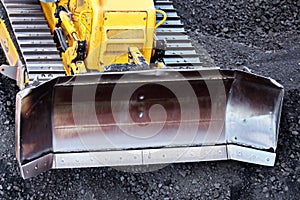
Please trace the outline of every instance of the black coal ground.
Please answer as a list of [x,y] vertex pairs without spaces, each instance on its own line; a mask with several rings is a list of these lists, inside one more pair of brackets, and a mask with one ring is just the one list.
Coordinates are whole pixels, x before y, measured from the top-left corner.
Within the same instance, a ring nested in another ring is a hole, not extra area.
[[[266,167],[232,161],[220,162],[208,162],[184,164],[172,164],[158,171],[139,174],[128,173],[109,168],[79,169],[53,170],[28,180],[22,180],[15,157],[14,148],[14,129],[15,95],[18,90],[13,81],[0,75],[0,154],[0,199],[142,199],[293,199],[300,199],[300,141],[300,34],[299,13],[300,1],[288,0],[280,0],[266,1],[262,0],[238,1],[204,1],[198,0],[184,1],[176,0],[174,3],[183,19],[189,34],[200,53],[205,54],[219,67],[249,67],[253,72],[263,75],[272,77],[285,86],[285,96],[281,121],[276,163],[274,167]],[[1,64],[5,61],[3,53],[1,52]]]

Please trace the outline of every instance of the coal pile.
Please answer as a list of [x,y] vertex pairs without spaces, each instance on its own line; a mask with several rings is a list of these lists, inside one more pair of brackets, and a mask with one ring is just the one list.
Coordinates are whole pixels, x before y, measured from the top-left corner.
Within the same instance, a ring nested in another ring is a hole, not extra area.
[[278,0],[268,1],[264,0],[234,1],[214,0],[210,1],[194,0],[189,1],[175,1],[175,5],[178,9],[188,29],[192,31],[196,31],[208,35],[214,35],[218,37],[230,38],[234,41],[240,42],[252,46],[257,46],[265,49],[269,49],[273,50],[282,48],[281,44],[273,41],[273,38],[278,36],[283,32],[294,31],[297,35],[300,30],[299,23],[300,25],[300,1],[290,0]]

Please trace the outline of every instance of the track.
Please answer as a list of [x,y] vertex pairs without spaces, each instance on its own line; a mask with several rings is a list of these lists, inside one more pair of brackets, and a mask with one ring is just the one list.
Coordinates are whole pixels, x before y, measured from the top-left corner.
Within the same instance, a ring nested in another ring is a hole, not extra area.
[[[183,68],[189,66],[195,68],[200,68],[205,66],[203,62],[199,59],[199,55],[196,53],[195,49],[191,43],[190,38],[186,34],[186,32],[180,18],[177,14],[176,10],[173,6],[173,2],[168,0],[162,0],[158,1],[155,1],[155,5],[156,9],[159,9],[165,11],[168,17],[166,22],[161,26],[157,29],[156,33],[159,39],[167,41],[167,49],[166,54],[164,60],[167,67],[178,67]],[[162,16],[157,16],[157,20],[161,20]]]
[[30,85],[34,79],[38,79],[41,82],[49,80],[58,76],[64,76],[65,74],[61,59],[58,52],[49,28],[45,19],[42,11],[38,1],[34,0],[1,0],[6,10],[11,27],[15,36],[18,47],[21,54],[22,59],[27,70]]

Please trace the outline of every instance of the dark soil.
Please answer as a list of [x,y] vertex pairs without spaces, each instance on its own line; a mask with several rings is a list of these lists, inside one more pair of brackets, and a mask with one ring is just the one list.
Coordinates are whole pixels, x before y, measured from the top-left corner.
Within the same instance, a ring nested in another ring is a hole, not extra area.
[[[15,97],[17,90],[14,82],[0,75],[0,151],[1,155],[0,164],[0,199],[122,199],[281,199],[300,199],[300,75],[300,0],[271,0],[227,1],[219,0],[205,1],[197,0],[185,1],[175,0],[175,4],[197,49],[205,50],[218,67],[247,67],[256,73],[274,78],[285,86],[285,96],[280,129],[276,163],[274,167],[266,167],[233,161],[219,162],[208,162],[185,164],[174,164],[158,171],[141,174],[135,174],[122,172],[109,168],[81,169],[52,170],[29,180],[23,180],[20,175],[14,151],[14,115]],[[0,55],[1,63],[6,62],[1,51]]]

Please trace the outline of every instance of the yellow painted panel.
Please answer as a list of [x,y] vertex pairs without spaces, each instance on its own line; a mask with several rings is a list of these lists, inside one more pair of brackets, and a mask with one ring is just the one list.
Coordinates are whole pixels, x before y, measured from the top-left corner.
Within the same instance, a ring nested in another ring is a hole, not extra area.
[[154,5],[153,0],[101,0],[101,6],[107,11],[143,11],[147,10],[154,9]]
[[109,26],[119,26],[130,27],[141,26],[146,27],[147,21],[147,13],[145,12],[106,12],[104,15],[104,27]]
[[5,54],[10,66],[17,66],[19,59],[19,55],[15,46],[12,40],[5,24],[3,20],[1,18],[0,21],[0,40],[2,48]]
[[142,29],[110,29],[112,30],[107,30],[106,33],[108,39],[128,39],[132,38],[139,39],[144,39],[145,37],[145,31]]

